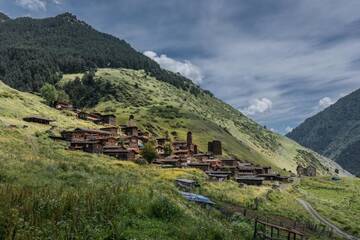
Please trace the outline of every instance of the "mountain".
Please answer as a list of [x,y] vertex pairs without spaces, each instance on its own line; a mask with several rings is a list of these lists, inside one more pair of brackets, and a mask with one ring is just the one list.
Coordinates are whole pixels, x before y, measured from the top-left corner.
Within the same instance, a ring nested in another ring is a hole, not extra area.
[[360,93],[360,89],[340,99],[334,104],[312,117],[306,120],[291,132],[287,134],[288,137],[298,142],[298,143],[334,160],[353,174],[360,175]]
[[90,26],[84,22],[79,20],[73,15],[69,13],[65,13],[54,17],[39,19],[34,19],[27,17],[23,17],[11,20],[4,16],[0,18],[7,20],[0,24],[0,79],[10,86],[20,90],[31,91],[38,91],[41,86],[46,82],[54,84],[61,79],[61,73],[68,73],[83,72],[92,68],[101,67],[111,67],[116,68],[120,67],[134,69],[143,69],[160,80],[168,82],[180,88],[188,90],[194,93],[198,93],[201,90],[189,80],[177,74],[161,69],[157,63],[135,50],[126,42],[110,35],[98,32]]
[[0,23],[5,22],[5,21],[10,19],[8,16],[1,12],[0,13]]

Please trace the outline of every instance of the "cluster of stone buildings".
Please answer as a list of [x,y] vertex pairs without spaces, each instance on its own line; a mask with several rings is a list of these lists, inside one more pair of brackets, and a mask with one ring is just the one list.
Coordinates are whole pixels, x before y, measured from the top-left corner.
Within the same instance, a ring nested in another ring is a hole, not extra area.
[[300,177],[304,176],[307,177],[315,177],[317,172],[316,173],[316,169],[315,167],[310,165],[311,166],[306,167],[299,165],[298,166],[296,170],[297,170],[297,175]]
[[[140,152],[144,145],[151,139],[155,141],[155,150],[157,154],[157,159],[152,163],[161,165],[162,168],[183,167],[188,167],[201,169],[208,175],[210,179],[218,181],[223,181],[231,178],[242,184],[253,185],[260,185],[265,181],[288,181],[290,177],[281,176],[273,171],[270,167],[265,167],[234,159],[223,159],[222,152],[222,143],[218,140],[209,141],[207,152],[202,152],[198,150],[198,145],[194,144],[192,132],[189,131],[186,136],[186,140],[175,138],[172,142],[169,136],[164,137],[152,138],[148,132],[141,131],[137,126],[133,115],[131,115],[127,124],[118,126],[116,122],[116,116],[112,114],[89,113],[75,109],[70,104],[60,103],[56,103],[55,108],[61,110],[70,110],[74,111],[79,119],[91,121],[97,124],[101,124],[103,128],[95,129],[77,128],[71,131],[61,131],[61,137],[56,137],[62,140],[69,141],[69,150],[79,150],[90,153],[103,154],[111,156],[121,160],[129,160],[133,161],[141,157]],[[313,174],[313,170],[310,166],[309,168],[298,168],[298,174],[309,176]],[[49,124],[50,120],[37,117],[30,117],[26,120],[45,124]]]
[[72,131],[61,131],[61,138],[69,142],[69,149],[74,150],[80,150],[91,153],[103,154],[115,157],[121,160],[135,160],[140,152],[140,148],[149,140],[149,134],[139,130],[135,123],[134,117],[130,115],[129,121],[127,125],[116,126],[116,117],[113,115],[103,115],[96,113],[87,114],[83,112],[79,112],[78,115],[79,118],[93,121],[99,124],[105,124],[105,126],[99,129],[93,129],[77,128]]
[[197,145],[192,143],[192,132],[187,132],[187,141],[180,141],[178,140],[171,143],[173,151],[171,155],[167,156],[164,155],[162,150],[167,140],[166,138],[157,138],[157,149],[160,149],[159,158],[153,163],[160,164],[163,168],[180,167],[188,167],[200,169],[208,175],[210,179],[217,181],[223,181],[229,179],[233,179],[240,183],[250,185],[261,185],[265,181],[288,181],[289,177],[280,175],[274,172],[271,167],[265,167],[234,159],[223,159],[222,152],[222,144],[220,140],[215,140],[208,143],[208,150],[206,153],[198,151]]

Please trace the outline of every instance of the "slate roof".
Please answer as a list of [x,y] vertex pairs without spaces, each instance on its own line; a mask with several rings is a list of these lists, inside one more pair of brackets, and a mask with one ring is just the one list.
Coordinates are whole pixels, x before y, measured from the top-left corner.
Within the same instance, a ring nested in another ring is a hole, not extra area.
[[183,197],[189,201],[191,201],[199,203],[203,203],[207,204],[214,205],[215,203],[209,199],[209,198],[202,195],[200,195],[192,193],[184,192],[180,191],[180,193]]

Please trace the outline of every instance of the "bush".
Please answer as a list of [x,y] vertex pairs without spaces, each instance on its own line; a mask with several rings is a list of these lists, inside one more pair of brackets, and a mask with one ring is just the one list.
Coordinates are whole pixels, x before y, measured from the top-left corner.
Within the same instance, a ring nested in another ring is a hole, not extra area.
[[151,163],[152,162],[156,159],[157,155],[154,145],[151,143],[149,142],[145,144],[141,154],[144,159],[148,161],[147,162]]
[[45,100],[48,105],[53,106],[57,100],[58,98],[58,93],[55,87],[55,86],[52,85],[48,83],[47,83],[40,89],[40,93],[41,95]]
[[151,205],[151,216],[159,219],[162,220],[171,221],[169,220],[175,219],[181,215],[181,212],[179,208],[172,202],[168,199],[162,196],[153,201]]

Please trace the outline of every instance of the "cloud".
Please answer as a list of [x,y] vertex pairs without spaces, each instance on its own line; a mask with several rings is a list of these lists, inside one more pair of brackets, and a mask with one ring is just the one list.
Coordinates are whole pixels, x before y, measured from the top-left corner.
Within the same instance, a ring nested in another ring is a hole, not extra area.
[[267,98],[262,98],[260,99],[256,99],[252,101],[251,105],[246,108],[243,110],[245,114],[250,115],[254,115],[258,113],[263,113],[271,110],[273,104],[271,100]]
[[285,128],[285,133],[288,133],[292,131],[294,129],[292,127],[288,126]]
[[202,82],[203,78],[203,76],[199,67],[191,63],[190,61],[186,60],[182,62],[171,58],[164,54],[161,54],[160,56],[156,53],[152,51],[145,51],[144,54],[145,55],[150,58],[157,62],[162,68],[169,70],[176,73],[179,73],[184,76],[190,79],[195,83],[198,84]]
[[45,11],[47,8],[48,3],[53,3],[57,5],[58,5],[62,4],[62,0],[16,0],[16,4],[31,11]]
[[329,97],[325,97],[321,99],[320,99],[318,104],[321,109],[324,109],[335,103],[335,101],[334,101]]
[[[320,110],[319,99],[328,96],[333,102],[340,93],[349,93],[360,87],[359,77],[360,73],[360,33],[359,22],[360,0],[347,0],[345,4],[336,0],[319,1],[309,0],[296,1],[280,0],[265,1],[261,0],[230,0],[224,1],[212,0],[184,1],[152,1],[149,5],[147,0],[113,0],[103,1],[67,0],[67,10],[74,12],[97,29],[124,39],[141,52],[151,49],[155,53],[149,56],[158,59],[172,59],[175,63],[179,59],[184,59],[201,69],[201,77],[189,77],[201,79],[201,87],[210,90],[217,97],[241,110],[249,108],[249,99],[260,99],[264,96],[272,101],[273,108],[265,113],[252,115],[255,121],[284,133],[286,126],[296,126],[306,119]],[[157,53],[166,53],[168,57],[161,57]],[[171,71],[180,72],[176,68],[172,67]],[[161,64],[164,69],[166,64]],[[181,64],[187,63],[181,60]]]

